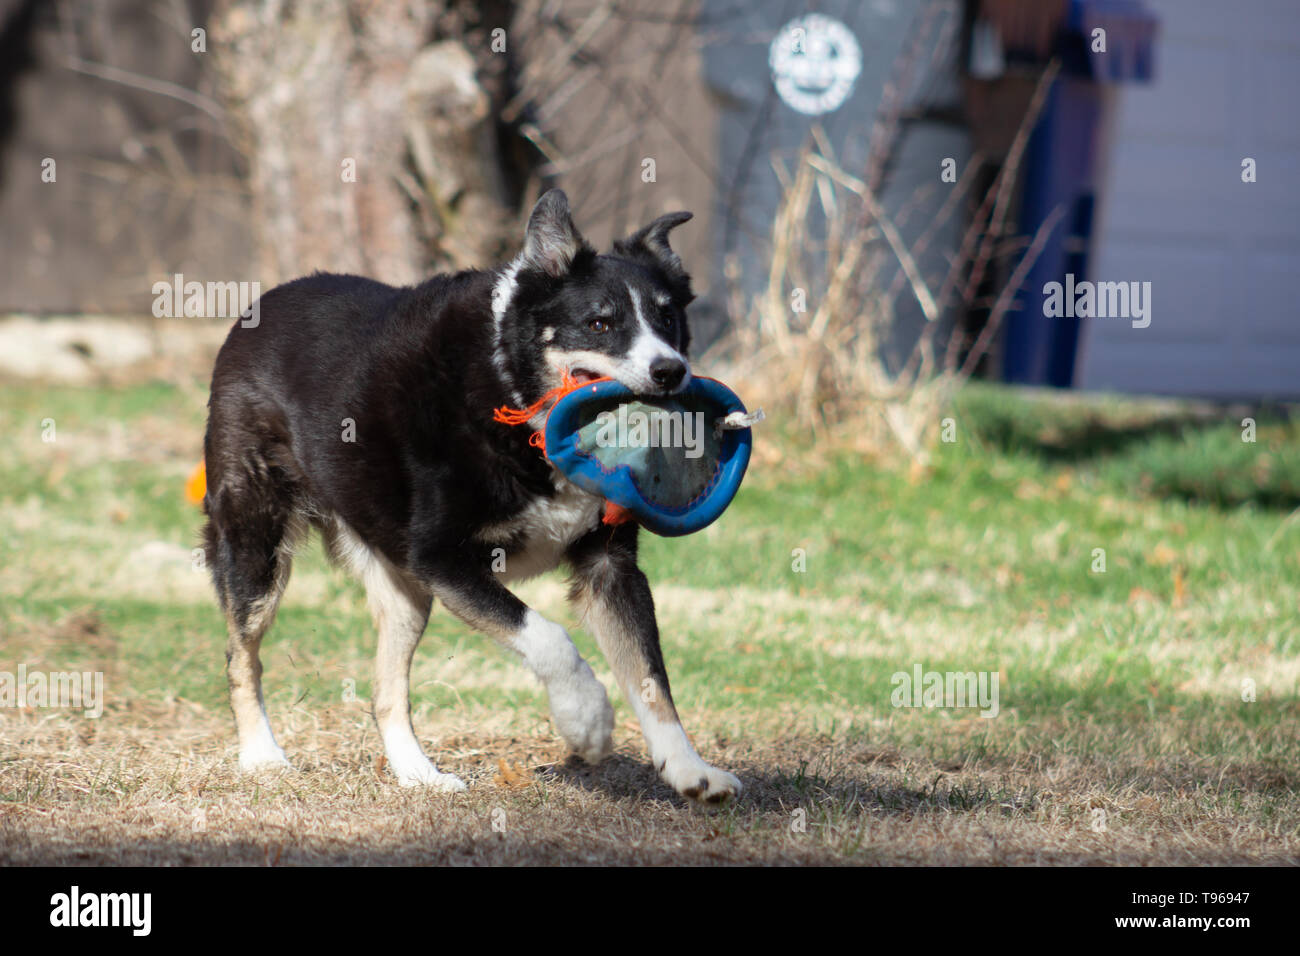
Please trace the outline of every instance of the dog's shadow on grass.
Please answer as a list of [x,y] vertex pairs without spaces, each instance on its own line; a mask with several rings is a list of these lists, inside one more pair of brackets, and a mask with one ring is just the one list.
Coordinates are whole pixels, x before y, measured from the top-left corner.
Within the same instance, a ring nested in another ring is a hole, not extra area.
[[[928,786],[904,787],[879,770],[868,765],[830,777],[798,771],[733,766],[728,768],[740,778],[745,790],[736,808],[761,813],[792,813],[795,809],[816,806],[847,814],[893,814],[904,816],[935,811],[954,812],[999,808],[1004,812],[1027,809],[1032,800],[954,781],[949,774],[939,773]],[[594,768],[575,757],[541,770],[539,776],[590,791],[598,791],[613,799],[627,798],[681,806],[690,803],[662,781],[648,761],[616,753]]]

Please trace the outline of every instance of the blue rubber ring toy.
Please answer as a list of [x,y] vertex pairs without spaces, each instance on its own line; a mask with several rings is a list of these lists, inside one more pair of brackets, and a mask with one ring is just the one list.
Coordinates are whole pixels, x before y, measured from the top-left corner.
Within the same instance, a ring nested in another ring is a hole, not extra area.
[[732,501],[746,472],[752,449],[752,430],[748,427],[720,427],[721,420],[737,412],[746,415],[746,407],[735,393],[715,379],[693,377],[687,387],[675,395],[659,397],[639,396],[617,381],[605,380],[584,384],[559,399],[549,411],[544,430],[546,457],[575,485],[626,509],[645,529],[663,536],[680,536],[698,531],[715,521]]

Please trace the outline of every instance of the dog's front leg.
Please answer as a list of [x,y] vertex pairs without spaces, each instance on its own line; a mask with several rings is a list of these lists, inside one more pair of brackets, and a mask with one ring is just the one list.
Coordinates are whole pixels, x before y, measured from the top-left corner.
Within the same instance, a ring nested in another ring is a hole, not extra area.
[[575,753],[591,764],[598,763],[611,751],[614,714],[604,687],[596,678],[589,664],[582,658],[565,629],[527,606],[485,569],[463,559],[454,563],[441,563],[424,572],[437,597],[456,616],[518,654],[546,688],[555,727]]
[[742,793],[742,785],[734,775],[705,763],[695,751],[680,722],[671,695],[661,650],[652,596],[647,580],[636,564],[636,526],[629,524],[596,531],[580,540],[569,550],[574,573],[570,598],[583,622],[593,633],[640,722],[651,758],[662,779],[685,797],[710,804],[721,803]]

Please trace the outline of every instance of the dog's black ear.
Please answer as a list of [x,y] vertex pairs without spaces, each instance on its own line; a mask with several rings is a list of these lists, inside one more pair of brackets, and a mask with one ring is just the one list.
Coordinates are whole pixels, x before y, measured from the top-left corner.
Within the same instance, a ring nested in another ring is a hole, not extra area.
[[661,216],[626,239],[615,241],[614,246],[614,253],[632,257],[639,252],[649,253],[671,274],[685,277],[685,271],[679,256],[669,247],[668,238],[669,231],[693,218],[693,213],[685,211],[678,211]]
[[522,256],[528,263],[554,277],[559,277],[567,271],[580,251],[588,246],[572,221],[568,199],[565,193],[558,188],[547,191],[536,203],[529,217]]

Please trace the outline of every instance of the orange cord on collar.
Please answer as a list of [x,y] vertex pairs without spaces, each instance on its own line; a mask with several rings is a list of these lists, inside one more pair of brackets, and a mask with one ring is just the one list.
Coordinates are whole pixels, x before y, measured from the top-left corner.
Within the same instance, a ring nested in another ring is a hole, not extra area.
[[[527,424],[548,405],[558,401],[570,393],[583,386],[609,380],[607,377],[580,383],[566,371],[562,377],[562,384],[550,390],[526,409],[514,409],[504,406],[493,409],[493,421],[512,426]],[[633,514],[627,508],[606,499],[606,505],[602,519],[602,525],[619,525],[635,520]],[[545,454],[545,429],[534,432],[529,438],[529,444],[539,449]]]
[[493,410],[493,420],[500,423],[510,425],[518,425],[527,423],[545,407],[548,402],[556,401],[578,386],[577,382],[566,373],[561,385],[548,391],[531,405],[523,409],[513,409],[503,405]]
[[[515,426],[528,423],[550,403],[554,403],[581,385],[566,371],[563,375],[561,385],[548,391],[531,405],[524,409],[513,409],[503,405],[493,410],[493,421],[511,426]],[[529,437],[529,444],[545,452],[545,436],[543,430],[539,430]]]
[[[562,384],[548,391],[531,405],[524,409],[514,409],[504,406],[493,409],[493,421],[512,426],[527,424],[547,406],[554,403],[584,385],[610,380],[606,377],[579,383],[567,370],[562,376]],[[544,430],[537,430],[529,439],[529,444],[545,453],[545,439]]]

